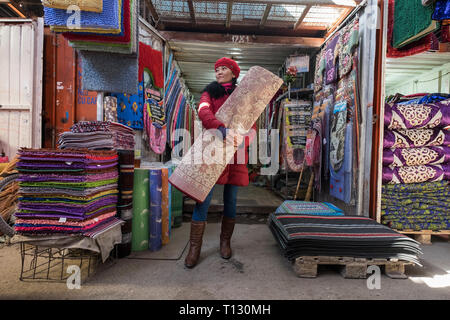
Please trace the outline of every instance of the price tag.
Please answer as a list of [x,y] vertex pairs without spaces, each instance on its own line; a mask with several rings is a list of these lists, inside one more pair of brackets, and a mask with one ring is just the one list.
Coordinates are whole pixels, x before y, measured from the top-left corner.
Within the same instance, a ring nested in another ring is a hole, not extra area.
[[67,219],[65,217],[61,217],[59,220],[59,222],[64,223],[65,223]]

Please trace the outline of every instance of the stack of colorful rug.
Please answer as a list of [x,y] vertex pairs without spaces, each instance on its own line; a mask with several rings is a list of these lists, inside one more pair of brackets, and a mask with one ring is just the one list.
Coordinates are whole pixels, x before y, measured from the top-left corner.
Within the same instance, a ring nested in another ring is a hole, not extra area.
[[61,32],[69,41],[70,46],[81,50],[107,52],[126,54],[132,54],[137,52],[137,42],[138,8],[136,0],[104,0],[99,2],[98,12],[88,11],[81,7],[79,13],[73,11],[76,6],[59,8],[51,7],[49,1],[44,2],[44,11],[45,23],[49,25],[52,31],[57,32]]
[[50,149],[31,149],[23,148],[18,152],[20,161],[16,164],[20,174],[19,179],[19,199],[15,227],[16,232],[22,234],[52,234],[56,233],[75,234],[83,234],[90,232],[115,219],[118,196],[118,170],[117,172],[118,158],[116,151],[96,151],[85,149],[68,149],[64,150]]
[[284,256],[292,261],[301,256],[339,256],[344,257],[396,259],[407,261],[420,265],[418,256],[422,253],[418,242],[368,218],[362,217],[338,216],[316,216],[296,214],[271,214],[269,218],[269,227],[281,249]]
[[135,0],[92,0],[88,1],[44,0],[44,20],[53,32],[61,33],[69,41],[69,45],[78,51],[81,60],[82,78],[82,90],[113,92],[120,92],[137,95],[139,42],[138,38],[139,22],[139,2]]
[[133,129],[116,122],[104,121],[83,121],[75,124],[69,129],[72,131],[64,132],[60,135],[58,142],[58,147],[62,149],[73,148],[103,149],[130,150],[134,150],[134,146],[135,142]]
[[416,230],[450,230],[450,207],[448,202],[450,174],[450,132],[447,128],[450,124],[450,100],[447,95],[426,95],[420,94],[401,98],[394,102],[386,104],[384,121],[385,125],[383,158],[382,219],[382,223],[399,230],[411,229]]

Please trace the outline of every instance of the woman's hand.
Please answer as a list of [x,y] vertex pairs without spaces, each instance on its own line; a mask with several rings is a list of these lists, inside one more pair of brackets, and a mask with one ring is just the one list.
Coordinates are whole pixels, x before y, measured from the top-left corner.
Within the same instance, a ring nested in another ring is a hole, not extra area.
[[227,134],[225,139],[228,145],[229,144],[230,144],[234,146],[234,148],[237,148],[242,144],[244,137],[239,134],[237,134],[237,132],[233,130],[230,130]]

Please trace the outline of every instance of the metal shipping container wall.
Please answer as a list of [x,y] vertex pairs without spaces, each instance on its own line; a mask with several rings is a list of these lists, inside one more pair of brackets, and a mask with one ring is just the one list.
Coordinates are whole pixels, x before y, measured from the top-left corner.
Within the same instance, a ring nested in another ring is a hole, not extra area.
[[83,91],[81,86],[82,76],[81,64],[74,49],[69,46],[68,42],[62,35],[58,34],[52,33],[49,28],[45,28],[44,63],[45,68],[44,75],[44,120],[43,124],[44,130],[43,145],[47,148],[55,148],[60,133],[68,131],[73,124],[79,121],[97,120],[97,92],[84,90]]
[[14,157],[20,147],[26,147],[41,148],[41,121],[42,99],[43,35],[43,18],[38,18],[37,20],[21,19],[0,19],[0,68],[2,75],[0,82],[0,151],[4,151],[10,159]]

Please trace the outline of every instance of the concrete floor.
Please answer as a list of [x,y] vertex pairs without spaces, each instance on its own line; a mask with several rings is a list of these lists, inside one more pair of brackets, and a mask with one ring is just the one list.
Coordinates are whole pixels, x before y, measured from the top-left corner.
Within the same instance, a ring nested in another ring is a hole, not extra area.
[[21,263],[18,244],[0,247],[0,299],[144,299],[243,300],[256,299],[260,300],[343,299],[386,299],[390,300],[403,299],[450,299],[450,242],[434,238],[434,244],[423,247],[424,254],[421,258],[424,267],[411,266],[406,269],[408,279],[402,280],[381,276],[381,289],[368,290],[366,279],[344,279],[338,271],[331,268],[319,269],[319,277],[311,279],[297,277],[288,261],[281,256],[279,248],[265,223],[237,224],[232,240],[233,256],[230,260],[223,260],[218,253],[220,224],[216,223],[207,223],[200,263],[193,269],[185,269],[184,264],[189,231],[189,223],[184,222],[181,227],[172,230],[171,242],[156,253],[144,252],[133,253],[131,256],[101,265],[95,274],[81,285],[81,289],[68,289],[66,283],[22,282],[19,278]]

